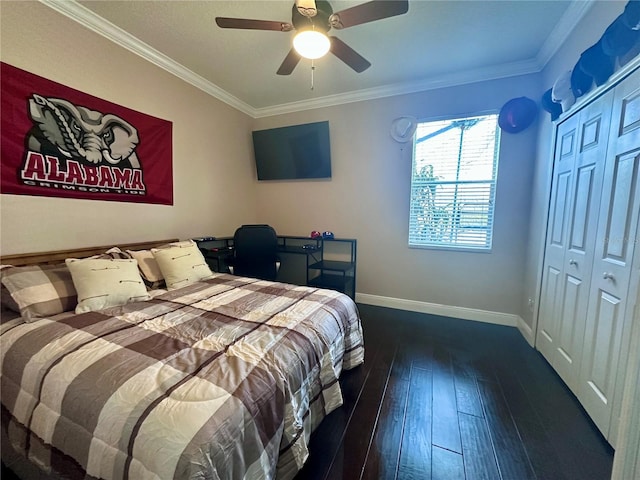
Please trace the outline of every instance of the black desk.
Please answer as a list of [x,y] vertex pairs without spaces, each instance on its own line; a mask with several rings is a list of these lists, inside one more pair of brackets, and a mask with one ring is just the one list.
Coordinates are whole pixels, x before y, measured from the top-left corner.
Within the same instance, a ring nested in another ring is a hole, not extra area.
[[209,266],[214,272],[229,273],[229,269],[226,262],[226,258],[233,255],[233,239],[226,238],[210,240],[211,237],[207,237],[207,240],[203,240],[198,238],[193,239],[196,243],[203,254],[205,260]]
[[[344,238],[324,239],[313,239],[309,237],[278,235],[278,250],[281,262],[278,280],[284,282],[326,288],[341,291],[355,300],[357,240]],[[233,254],[233,237],[203,237],[194,239],[198,245],[211,269],[217,272],[230,273],[225,259]],[[294,257],[304,256],[303,263],[297,266]]]

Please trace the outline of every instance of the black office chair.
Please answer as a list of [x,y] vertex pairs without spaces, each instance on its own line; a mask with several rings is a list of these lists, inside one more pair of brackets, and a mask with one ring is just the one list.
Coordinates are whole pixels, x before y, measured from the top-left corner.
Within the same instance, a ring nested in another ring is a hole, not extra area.
[[275,280],[280,264],[277,252],[278,246],[277,235],[274,229],[268,225],[243,225],[236,230],[234,237],[234,254],[226,260],[230,272],[235,275],[252,277],[267,280]]

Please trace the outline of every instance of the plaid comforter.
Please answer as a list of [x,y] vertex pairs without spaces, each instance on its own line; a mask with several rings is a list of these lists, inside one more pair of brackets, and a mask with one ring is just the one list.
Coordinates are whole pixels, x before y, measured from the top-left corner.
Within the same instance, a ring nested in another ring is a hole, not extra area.
[[326,414],[343,404],[338,378],[343,368],[350,369],[363,362],[364,348],[357,308],[350,298],[340,293],[221,274],[212,279],[165,293],[149,301],[57,319],[44,319],[7,328],[1,336],[1,374],[2,427],[12,446],[47,471],[75,478],[138,479],[251,479],[292,478],[306,460],[309,435]]

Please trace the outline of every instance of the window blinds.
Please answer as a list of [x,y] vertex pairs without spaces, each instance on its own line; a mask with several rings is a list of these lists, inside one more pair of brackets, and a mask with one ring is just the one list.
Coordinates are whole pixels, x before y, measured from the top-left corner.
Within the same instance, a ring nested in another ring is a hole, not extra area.
[[416,131],[412,171],[409,234],[409,246],[451,247],[478,249],[491,249],[492,239],[495,189],[498,160],[499,130],[497,126],[497,115],[480,116],[420,123]]

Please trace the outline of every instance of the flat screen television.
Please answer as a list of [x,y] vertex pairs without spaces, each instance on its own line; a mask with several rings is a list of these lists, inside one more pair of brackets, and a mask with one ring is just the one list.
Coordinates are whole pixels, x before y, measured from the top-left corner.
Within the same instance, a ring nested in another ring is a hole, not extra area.
[[320,122],[255,131],[252,132],[256,167],[258,180],[279,180],[331,178],[330,138],[329,133],[329,121]]

